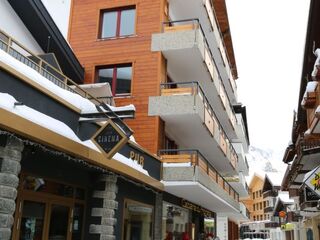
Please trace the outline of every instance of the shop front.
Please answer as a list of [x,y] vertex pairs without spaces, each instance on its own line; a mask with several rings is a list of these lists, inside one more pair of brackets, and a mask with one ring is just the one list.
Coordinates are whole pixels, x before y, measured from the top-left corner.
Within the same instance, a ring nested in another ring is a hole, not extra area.
[[184,199],[179,198],[168,193],[163,193],[162,220],[162,239],[171,240],[184,240],[188,239],[192,240],[199,239],[205,239],[210,236],[215,236],[216,232],[216,215],[212,212],[195,204]]

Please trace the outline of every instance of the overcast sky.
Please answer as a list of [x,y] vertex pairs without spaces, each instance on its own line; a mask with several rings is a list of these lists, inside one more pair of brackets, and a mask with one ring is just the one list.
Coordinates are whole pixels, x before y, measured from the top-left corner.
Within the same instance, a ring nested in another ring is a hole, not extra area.
[[309,0],[226,0],[227,4],[230,25],[236,59],[239,78],[237,81],[239,101],[247,106],[248,125],[251,145],[265,149],[271,149],[278,153],[281,157],[290,140],[293,114],[293,110],[298,108],[298,96],[302,65],[309,5]]

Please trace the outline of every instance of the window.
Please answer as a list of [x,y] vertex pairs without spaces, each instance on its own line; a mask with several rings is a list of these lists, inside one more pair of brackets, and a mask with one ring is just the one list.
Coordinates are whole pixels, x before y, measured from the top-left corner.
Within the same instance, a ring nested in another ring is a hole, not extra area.
[[255,204],[253,204],[253,205],[253,209],[255,212],[256,208]]
[[131,92],[132,69],[132,64],[121,64],[119,65],[114,65],[103,67],[99,67],[97,70],[97,82],[101,83],[102,82],[108,82],[110,85],[112,92],[113,96],[120,95],[129,95]]
[[263,209],[262,206],[262,202],[260,202],[260,209],[262,210]]
[[266,208],[266,201],[262,202],[264,203],[264,208]]
[[133,35],[135,32],[135,6],[130,6],[132,7],[120,8],[121,9],[106,10],[102,11],[101,16],[101,22],[100,37],[103,38],[108,38],[126,36]]
[[253,220],[256,221],[256,216],[255,217],[254,215]]
[[259,196],[262,197],[262,190],[259,190]]
[[253,199],[255,199],[255,192],[253,192]]
[[153,208],[151,205],[147,205],[142,203],[127,199],[124,204],[125,208],[124,207],[123,228],[123,239],[139,239],[150,240],[152,239],[153,225]]

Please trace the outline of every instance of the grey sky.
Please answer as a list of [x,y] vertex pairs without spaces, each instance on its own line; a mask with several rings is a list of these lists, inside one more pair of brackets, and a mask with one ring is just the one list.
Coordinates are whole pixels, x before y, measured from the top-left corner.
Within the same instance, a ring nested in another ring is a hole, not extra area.
[[251,145],[257,146],[264,149],[272,149],[281,156],[287,145],[290,139],[293,114],[293,110],[297,108],[298,102],[299,83],[301,75],[302,62],[305,42],[307,20],[309,7],[309,0],[227,0],[227,4],[230,24],[239,77],[237,81],[238,88],[239,100],[247,106],[247,112]]

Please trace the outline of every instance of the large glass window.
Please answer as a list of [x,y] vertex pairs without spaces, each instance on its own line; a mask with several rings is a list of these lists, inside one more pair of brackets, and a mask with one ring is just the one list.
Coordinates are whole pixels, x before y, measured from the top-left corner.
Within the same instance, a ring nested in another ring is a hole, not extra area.
[[99,67],[97,70],[97,82],[107,82],[109,83],[112,90],[112,92],[113,96],[120,95],[129,95],[131,92],[132,69],[132,64],[122,64],[118,65],[114,65],[103,67]]
[[166,202],[164,202],[163,205],[163,209],[162,230],[162,239],[171,239],[175,240],[178,239],[182,239],[185,234],[188,234],[189,212],[189,210],[180,207]]
[[153,239],[153,208],[151,205],[147,205],[142,203],[130,200],[125,200],[124,218],[123,233],[123,238],[121,239],[128,240],[149,240]]
[[100,37],[103,38],[108,38],[126,36],[133,35],[135,32],[135,13],[136,11],[134,6],[130,6],[130,7],[123,8],[104,11],[102,11],[101,27],[101,31]]

